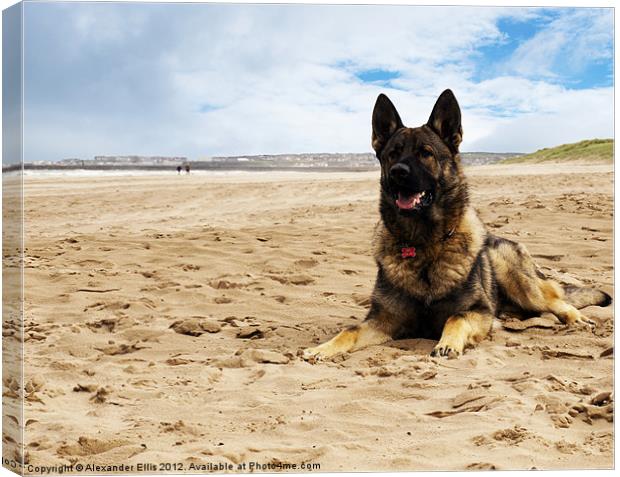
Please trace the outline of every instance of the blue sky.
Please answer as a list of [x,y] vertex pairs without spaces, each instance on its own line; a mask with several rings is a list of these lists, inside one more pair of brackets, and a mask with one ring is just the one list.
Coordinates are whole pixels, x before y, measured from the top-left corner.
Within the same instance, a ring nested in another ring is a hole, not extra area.
[[26,3],[25,8],[25,161],[56,160],[68,157],[90,158],[102,154],[184,155],[194,159],[217,155],[259,154],[297,152],[370,152],[370,117],[376,96],[382,91],[393,99],[406,125],[417,126],[426,120],[436,98],[446,87],[454,90],[463,111],[464,151],[527,151],[586,138],[613,136],[613,13],[612,9],[570,8],[539,9],[472,7],[148,4],[108,3]]

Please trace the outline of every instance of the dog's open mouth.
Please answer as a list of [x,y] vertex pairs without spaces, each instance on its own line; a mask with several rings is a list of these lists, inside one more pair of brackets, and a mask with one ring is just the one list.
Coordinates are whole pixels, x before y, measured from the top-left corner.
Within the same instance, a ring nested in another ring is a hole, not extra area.
[[412,193],[403,191],[399,191],[395,198],[395,202],[398,208],[402,210],[418,210],[431,204],[432,200],[432,194],[430,190],[426,190],[424,191]]

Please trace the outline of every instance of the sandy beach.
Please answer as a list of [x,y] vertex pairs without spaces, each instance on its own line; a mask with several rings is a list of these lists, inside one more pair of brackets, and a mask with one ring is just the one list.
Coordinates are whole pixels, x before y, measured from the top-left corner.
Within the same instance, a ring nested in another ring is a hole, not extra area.
[[[433,340],[400,340],[311,365],[296,354],[364,318],[376,271],[370,250],[379,194],[377,173],[288,173],[212,175],[167,175],[74,177],[26,176],[25,347],[25,440],[28,465],[152,463],[177,466],[158,470],[199,473],[219,464],[256,470],[332,471],[508,469],[610,469],[613,465],[613,390],[613,309],[589,307],[583,313],[599,323],[594,331],[567,329],[548,315],[525,326],[496,319],[492,338],[459,359],[430,358]],[[563,281],[596,286],[613,295],[613,174],[611,165],[549,165],[483,166],[467,170],[473,202],[492,232],[524,243],[543,270]]]

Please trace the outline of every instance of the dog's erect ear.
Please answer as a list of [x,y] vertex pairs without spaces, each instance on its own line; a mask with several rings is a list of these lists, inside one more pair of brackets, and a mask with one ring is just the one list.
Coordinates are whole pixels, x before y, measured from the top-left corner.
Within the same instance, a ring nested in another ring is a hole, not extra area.
[[427,123],[428,126],[439,135],[444,142],[454,153],[458,153],[458,148],[462,140],[463,133],[461,123],[461,112],[457,101],[452,91],[448,88],[438,98]]
[[401,119],[394,105],[386,95],[380,94],[377,99],[374,107],[372,119],[372,146],[378,156],[385,145],[393,134],[399,129],[403,127]]

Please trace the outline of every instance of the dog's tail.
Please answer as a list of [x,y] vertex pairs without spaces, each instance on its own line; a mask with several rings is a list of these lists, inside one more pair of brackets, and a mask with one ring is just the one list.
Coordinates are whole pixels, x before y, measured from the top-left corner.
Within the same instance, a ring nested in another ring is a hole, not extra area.
[[565,296],[565,300],[576,308],[579,309],[594,305],[604,307],[608,306],[612,303],[612,299],[610,295],[602,291],[590,288],[571,285],[563,285]]

